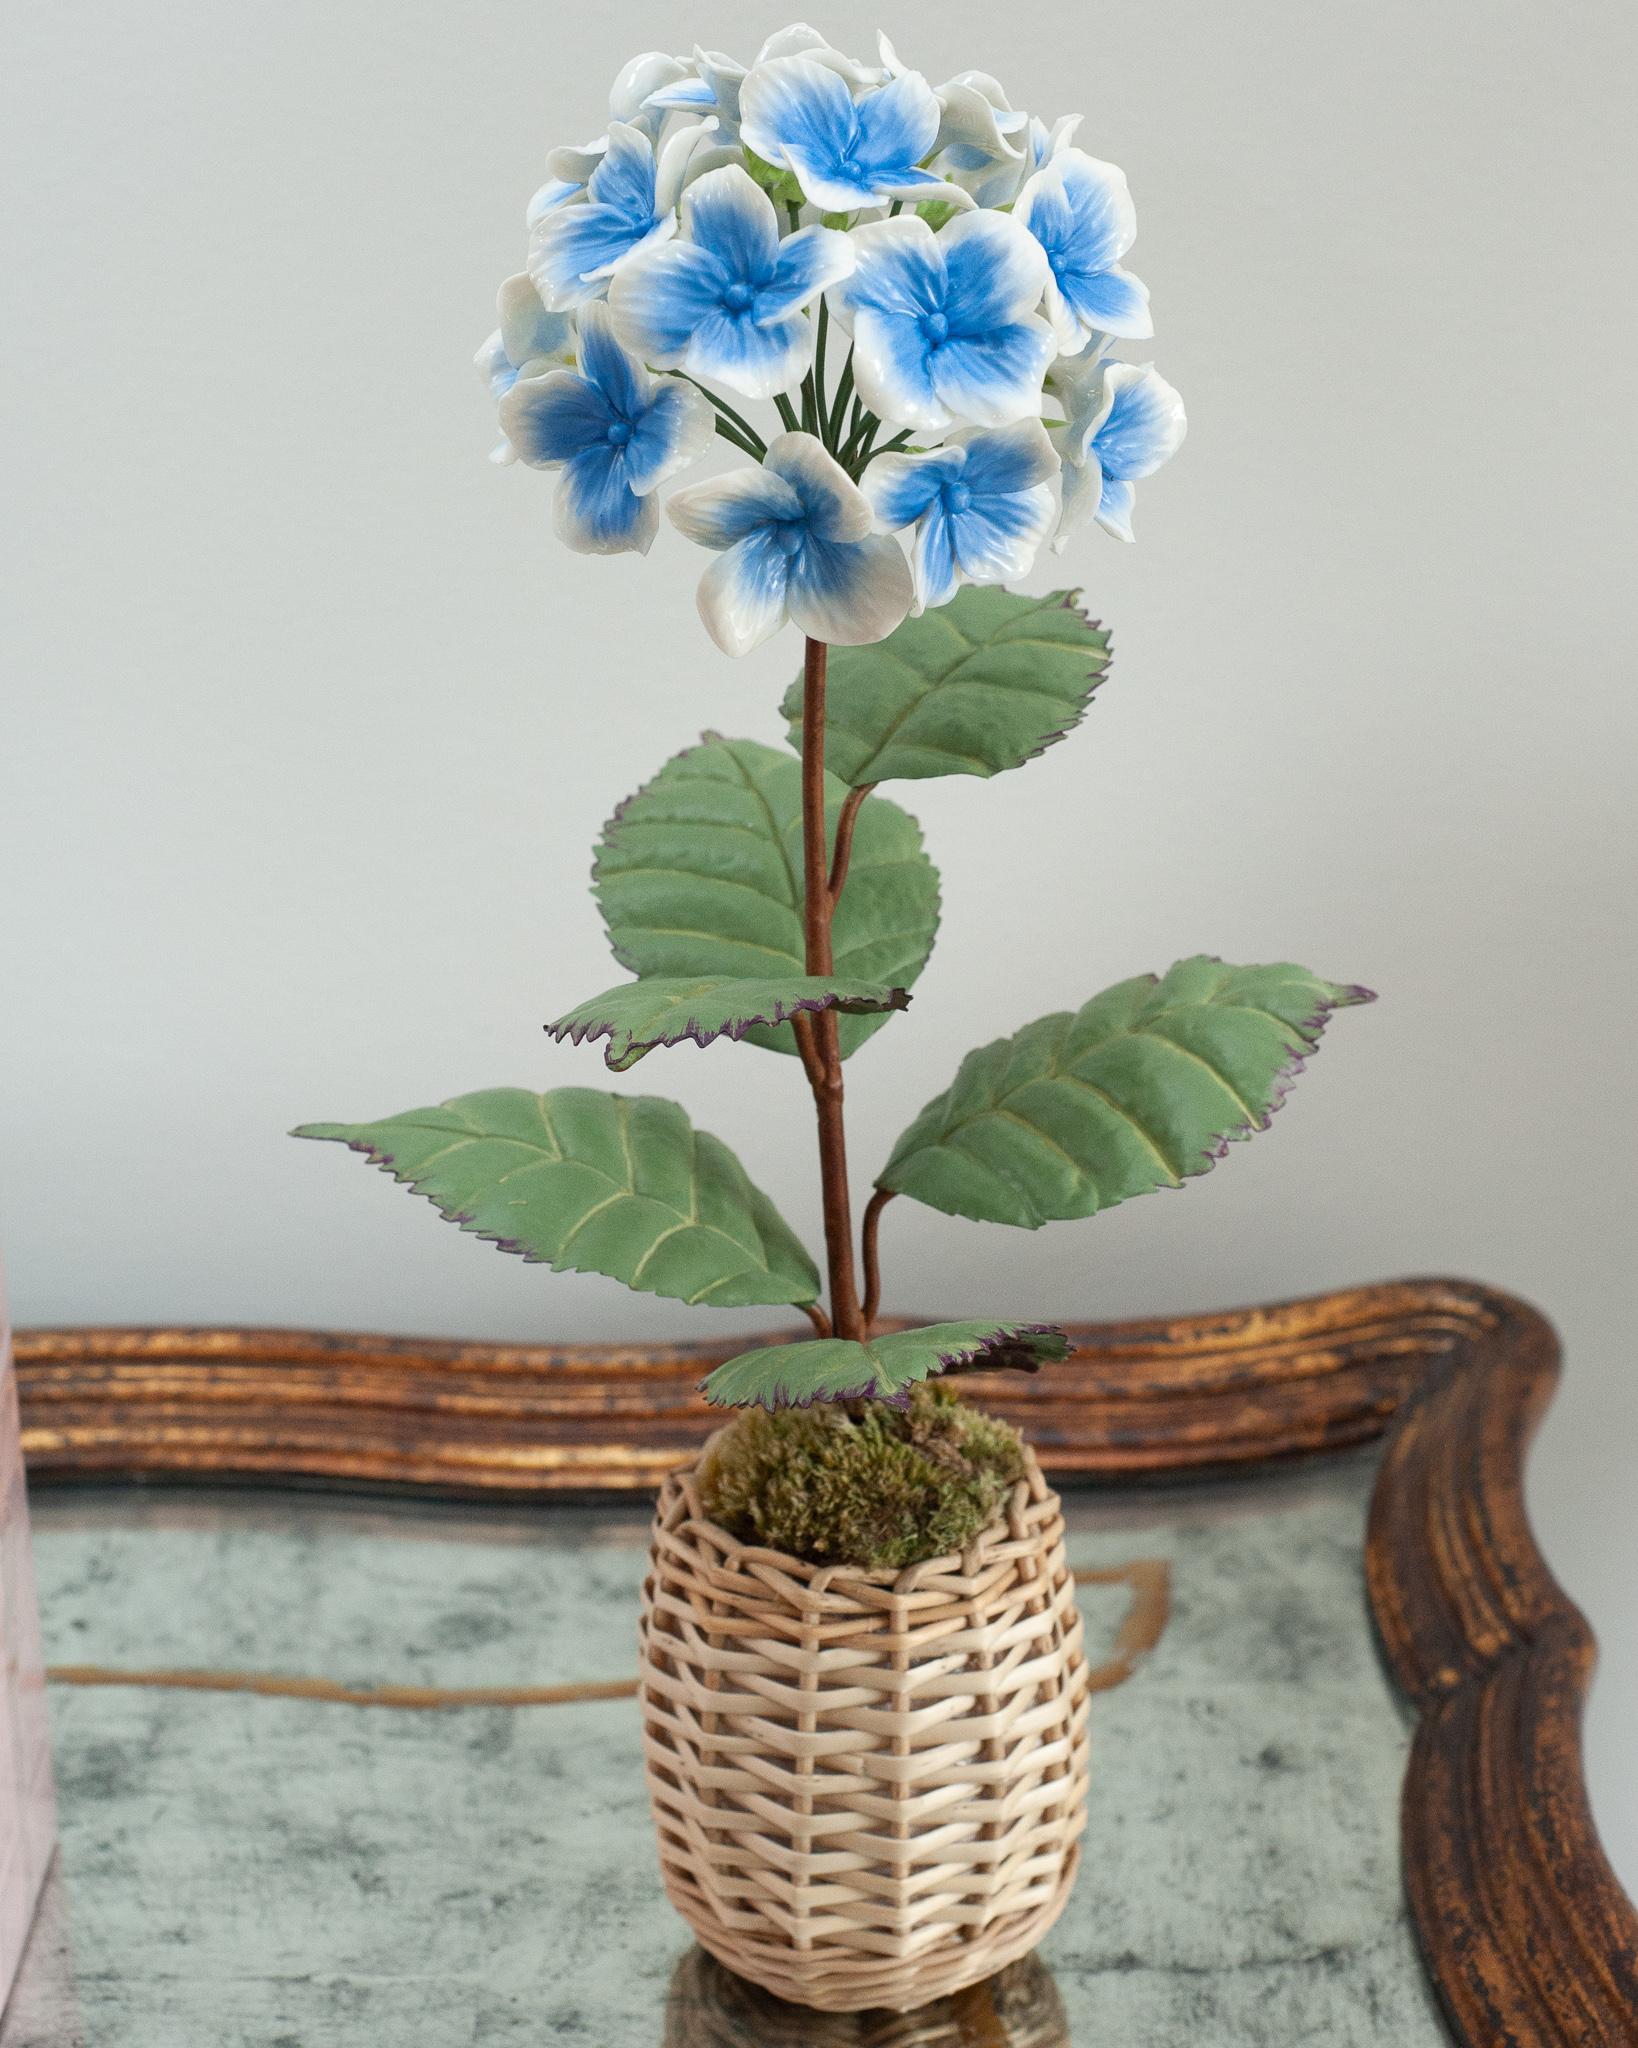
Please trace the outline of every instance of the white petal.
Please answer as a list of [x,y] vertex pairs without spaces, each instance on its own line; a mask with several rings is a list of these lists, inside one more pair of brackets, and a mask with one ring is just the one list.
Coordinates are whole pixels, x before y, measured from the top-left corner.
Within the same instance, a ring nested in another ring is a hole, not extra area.
[[728,549],[768,525],[794,520],[802,516],[802,501],[793,487],[761,466],[741,467],[719,477],[676,491],[666,507],[672,522],[685,537],[701,545],[718,550]]
[[815,435],[803,432],[788,432],[776,437],[768,446],[764,468],[792,488],[800,502],[809,530],[826,541],[855,541],[872,532],[874,520],[869,500]]
[[717,134],[717,124],[713,118],[700,123],[681,128],[666,141],[659,155],[656,176],[656,211],[663,213],[677,208],[693,159]]
[[631,60],[622,70],[616,79],[610,93],[610,114],[612,119],[633,123],[637,122],[646,102],[652,94],[693,74],[693,66],[686,60],[659,52],[646,52]]
[[756,532],[731,547],[707,568],[698,588],[697,605],[701,619],[719,647],[729,655],[743,655],[766,641],[785,623],[789,558],[766,533]]

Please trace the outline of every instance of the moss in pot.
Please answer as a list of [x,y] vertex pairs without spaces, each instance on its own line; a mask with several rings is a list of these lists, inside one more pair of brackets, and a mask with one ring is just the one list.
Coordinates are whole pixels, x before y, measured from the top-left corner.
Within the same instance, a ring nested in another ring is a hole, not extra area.
[[[647,554],[664,485],[714,451],[731,467],[669,494],[672,524],[708,554],[698,611],[719,648],[742,657],[794,624],[803,662],[780,701],[788,747],[706,733],[613,809],[593,861],[594,897],[624,979],[545,1026],[557,1042],[600,1043],[613,1076],[671,1048],[749,1047],[795,1060],[814,1104],[823,1265],[728,1146],[666,1097],[620,1086],[495,1087],[372,1120],[301,1127],[364,1154],[466,1231],[530,1261],[712,1309],[799,1308],[813,1335],[744,1352],[705,1380],[706,1399],[740,1415],[660,1494],[642,1623],[644,1740],[666,1889],[711,1953],[780,1996],[834,2011],[907,2005],[951,1991],[1027,1952],[1068,1898],[1085,1814],[1085,1669],[1057,1502],[1017,1433],[963,1405],[946,1382],[970,1369],[1033,1369],[1064,1359],[1060,1332],[995,1316],[883,1331],[882,1220],[899,1196],[954,1217],[1036,1230],[1190,1179],[1271,1120],[1335,1010],[1369,995],[1291,964],[1236,966],[1200,953],[1019,1025],[997,981],[980,992],[988,1038],[892,1142],[856,1226],[845,1113],[845,1063],[906,1011],[939,927],[940,885],[917,825],[884,784],[1017,773],[1075,729],[1109,666],[1109,637],[1070,590],[1023,594],[1039,550],[1092,525],[1129,542],[1135,491],[1182,443],[1183,403],[1151,364],[1115,360],[1118,344],[1150,334],[1146,291],[1119,266],[1136,228],[1123,174],[969,84],[934,90],[884,45],[879,66],[840,58],[810,28],[775,34],[750,66],[647,53],[620,73],[603,141],[554,153],[531,208],[528,268],[505,281],[478,365],[499,406],[502,460],[555,474],[557,534],[588,558]],[[621,715],[618,680],[557,668],[564,733]],[[611,605],[637,602],[621,562],[602,563]],[[1067,966],[1042,930],[1053,981]]]

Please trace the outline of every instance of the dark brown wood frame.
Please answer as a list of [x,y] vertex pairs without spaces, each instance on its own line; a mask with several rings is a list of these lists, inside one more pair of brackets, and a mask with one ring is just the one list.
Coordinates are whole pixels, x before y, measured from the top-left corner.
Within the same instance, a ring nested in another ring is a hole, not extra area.
[[[1384,1657],[1417,1715],[1401,1810],[1405,1883],[1427,1968],[1457,2040],[1469,2048],[1638,2048],[1638,1917],[1604,1858],[1584,1793],[1579,1724],[1595,1653],[1590,1629],[1539,1557],[1524,1511],[1524,1452],[1558,1374],[1558,1348],[1548,1324],[1528,1305],[1468,1283],[1426,1279],[1220,1315],[1073,1327],[1074,1357],[1032,1379],[977,1377],[971,1391],[1025,1428],[1058,1479],[1160,1480],[1343,1449],[1387,1436],[1365,1544],[1368,1596]],[[495,1497],[646,1489],[692,1453],[716,1420],[696,1393],[703,1372],[746,1345],[488,1346],[288,1331],[53,1329],[17,1335],[25,1451],[35,1481],[151,1477],[412,1487]]]

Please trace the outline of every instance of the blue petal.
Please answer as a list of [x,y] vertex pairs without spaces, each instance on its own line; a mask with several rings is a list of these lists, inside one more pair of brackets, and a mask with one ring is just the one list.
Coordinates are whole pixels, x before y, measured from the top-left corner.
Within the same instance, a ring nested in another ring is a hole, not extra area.
[[656,166],[654,150],[647,137],[629,123],[611,122],[607,150],[591,175],[588,188],[592,203],[612,208],[632,223],[651,223],[656,211]]
[[765,399],[801,382],[812,362],[814,332],[811,323],[801,314],[765,322],[750,312],[731,312],[718,307],[703,320],[691,338],[685,360],[688,373],[704,381],[717,381],[746,398]]
[[672,521],[687,538],[710,549],[729,549],[760,530],[802,519],[803,503],[789,482],[761,466],[744,466],[715,479],[679,490],[670,499],[668,509]]
[[584,182],[554,177],[548,179],[533,195],[526,210],[526,227],[532,230],[545,215],[585,192]]
[[634,223],[622,212],[610,206],[587,204],[564,208],[549,216],[537,232],[528,272],[545,302],[556,311],[602,296],[601,278],[664,226],[651,220]]
[[559,536],[575,551],[591,553],[647,552],[657,526],[657,502],[650,496],[639,496],[631,489],[622,452],[605,443],[601,448],[588,448],[567,464],[559,483],[555,506],[555,523]]
[[1111,269],[1132,246],[1136,233],[1135,211],[1125,175],[1118,167],[1093,158],[1077,148],[1064,151],[1043,175],[1044,181],[1057,181],[1073,215],[1073,232],[1063,252],[1077,270],[1088,271]]
[[714,114],[718,109],[717,94],[708,80],[696,77],[681,79],[650,94],[643,103],[646,108],[667,112],[684,111],[702,114]]
[[857,541],[871,533],[875,521],[866,496],[814,434],[792,430],[776,437],[769,445],[765,461],[767,472],[783,481],[796,493],[807,530],[824,541]]
[[933,148],[938,135],[940,111],[937,99],[921,74],[907,71],[872,93],[867,93],[854,108],[859,133],[852,154],[858,164],[880,175],[890,176],[913,170]]
[[907,615],[915,593],[910,569],[897,543],[887,535],[872,535],[857,541],[826,540],[810,534],[791,559],[786,603],[791,621],[806,635],[831,644],[858,645],[883,640]]
[[1135,498],[1135,485],[1129,480],[1105,477],[1095,517],[1100,525],[1117,537],[1129,542],[1135,539],[1131,524]]
[[1092,446],[1107,478],[1138,480],[1151,474],[1178,449],[1187,428],[1181,396],[1150,366],[1115,364],[1107,369],[1105,389],[1110,395],[1109,410],[1093,436]]
[[609,304],[621,342],[646,361],[672,368],[680,361],[697,327],[719,307],[729,279],[715,255],[689,242],[668,241],[646,251],[616,273],[610,283]]
[[731,656],[747,653],[767,639],[784,624],[791,557],[774,534],[759,530],[738,541],[707,568],[699,586],[697,601],[700,616],[719,646]]
[[1148,337],[1154,331],[1146,286],[1123,270],[1114,268],[1099,272],[1088,272],[1068,266],[1059,269],[1056,276],[1058,290],[1077,321],[1077,333],[1102,333],[1131,339]]
[[984,337],[972,335],[952,336],[931,358],[930,375],[937,397],[952,414],[985,426],[1001,426],[1039,413],[1043,380],[1056,348],[1048,323],[1032,316],[1028,320],[996,329]]
[[848,158],[837,159],[799,144],[790,144],[785,151],[786,164],[796,177],[806,198],[813,204],[827,212],[848,213],[879,203],[882,196],[876,176]]
[[741,132],[747,147],[771,163],[786,164],[788,148],[798,148],[819,164],[836,168],[844,161],[858,131],[851,93],[838,73],[806,57],[791,55],[755,65],[741,90]]
[[1050,485],[1038,484],[1021,492],[975,497],[967,509],[952,516],[950,523],[955,554],[964,573],[975,582],[1003,582],[1028,575],[1040,546],[1053,528],[1055,510]]
[[940,607],[953,597],[961,580],[956,561],[950,522],[939,507],[932,511],[917,530],[912,553],[912,566],[917,607],[923,610]]
[[627,479],[633,491],[646,495],[672,474],[702,456],[715,440],[715,412],[704,394],[677,380],[663,380],[635,425],[625,449]]
[[579,340],[580,374],[601,391],[610,415],[635,423],[650,399],[650,384],[640,365],[621,348],[615,337],[613,321],[606,305],[588,305],[581,317]]
[[728,164],[699,178],[689,189],[686,200],[689,233],[695,244],[711,251],[729,279],[759,286],[773,277],[780,251],[777,217],[772,202],[741,166]]
[[889,313],[919,315],[944,311],[948,283],[945,259],[939,243],[928,223],[911,215],[861,225],[850,234],[856,257],[855,273],[839,288],[842,305],[853,308],[871,307]]
[[857,388],[865,403],[885,421],[908,427],[937,430],[950,424],[951,415],[934,384],[932,347],[915,318],[866,308],[855,313],[853,325],[854,363]]
[[973,435],[964,440],[966,457],[963,479],[975,496],[1021,492],[1048,481],[1059,469],[1059,459],[1038,418],[1027,418],[1007,428]]
[[854,244],[847,234],[820,226],[811,226],[788,236],[780,245],[772,277],[757,293],[755,308],[757,318],[766,321],[797,311],[819,293],[851,275],[855,264]]
[[564,462],[593,447],[606,447],[611,414],[604,394],[574,372],[563,370],[516,381],[500,401],[499,415],[502,429],[525,463],[539,467]]
[[1028,182],[1018,201],[1014,217],[1040,242],[1055,271],[1074,237],[1076,225],[1075,216],[1060,178],[1044,172]]
[[878,457],[866,471],[860,485],[872,505],[879,526],[894,531],[915,523],[938,498],[945,485],[959,479],[965,466],[964,452],[957,447],[920,454],[889,454]]
[[944,306],[952,332],[980,335],[1035,311],[1051,275],[1046,257],[1038,241],[1009,216],[977,211],[952,221],[939,239],[948,281]]

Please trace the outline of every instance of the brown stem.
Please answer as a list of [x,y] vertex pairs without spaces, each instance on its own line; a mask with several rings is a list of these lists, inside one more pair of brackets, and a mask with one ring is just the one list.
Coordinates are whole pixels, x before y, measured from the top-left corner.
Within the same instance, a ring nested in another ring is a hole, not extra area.
[[893,1197],[895,1191],[879,1187],[873,1193],[865,1213],[862,1228],[862,1255],[865,1284],[865,1295],[862,1313],[868,1337],[880,1307],[881,1287],[878,1240],[881,1215],[886,1205]]
[[845,884],[850,863],[854,831],[859,810],[876,785],[867,784],[851,790],[840,812],[828,885],[833,911]]
[[802,1305],[813,1326],[818,1337],[827,1340],[833,1334],[830,1320],[821,1306],[817,1303],[807,1303]]
[[[830,1315],[837,1336],[857,1341],[864,1330],[855,1275],[843,1112],[843,1077],[836,1012],[831,1010],[814,1014],[810,1020],[814,1058],[808,1068],[817,1114],[823,1212],[830,1286]],[[834,904],[829,883],[825,815],[825,698],[828,646],[809,637],[805,644],[802,732],[802,798],[805,964],[808,975],[831,976],[834,970],[831,927]]]

